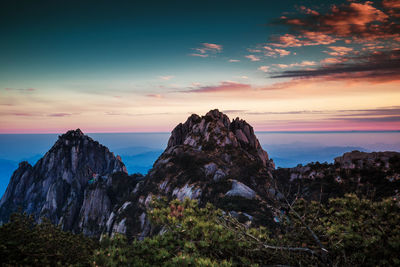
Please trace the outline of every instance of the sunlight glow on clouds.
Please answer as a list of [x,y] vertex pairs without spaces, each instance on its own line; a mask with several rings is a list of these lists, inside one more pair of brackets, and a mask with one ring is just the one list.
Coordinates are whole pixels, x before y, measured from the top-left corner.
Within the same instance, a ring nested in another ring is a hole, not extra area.
[[[185,120],[190,113],[204,114],[211,109],[217,108],[233,115],[242,117],[260,131],[341,130],[400,130],[400,0],[385,0],[381,1],[343,1],[332,4],[322,1],[311,6],[298,6],[288,7],[281,5],[280,11],[274,18],[266,13],[252,25],[243,26],[241,34],[234,32],[244,23],[240,20],[235,24],[225,23],[214,24],[223,21],[218,12],[206,31],[201,27],[188,30],[179,23],[175,24],[166,21],[165,34],[160,37],[142,24],[151,37],[142,47],[149,47],[148,51],[137,54],[125,62],[121,60],[133,52],[118,54],[119,49],[109,49],[106,41],[101,42],[108,50],[117,52],[101,58],[100,65],[107,66],[105,73],[90,70],[94,65],[85,66],[79,77],[75,74],[59,79],[65,72],[51,73],[54,58],[43,72],[35,72],[36,61],[29,66],[29,72],[17,71],[3,74],[0,84],[0,133],[49,132],[61,132],[71,129],[82,128],[85,132],[170,131],[176,124]],[[260,27],[258,21],[268,21],[272,23],[261,30],[270,33],[256,38],[251,33]],[[41,55],[34,44],[24,47],[23,54]],[[111,40],[124,38],[113,33]],[[195,25],[206,23],[202,18],[201,23],[195,19]],[[268,31],[276,25],[279,31]],[[66,65],[72,70],[76,64]],[[129,45],[139,41],[135,38]],[[85,51],[84,55],[89,55],[91,51]],[[65,65],[60,58],[59,65]],[[246,17],[249,22],[253,17]]]

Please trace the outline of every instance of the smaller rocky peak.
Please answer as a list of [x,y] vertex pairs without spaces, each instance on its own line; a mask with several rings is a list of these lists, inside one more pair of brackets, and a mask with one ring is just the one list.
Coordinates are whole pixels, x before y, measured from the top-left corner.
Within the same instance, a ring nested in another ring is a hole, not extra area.
[[235,118],[230,125],[230,131],[232,131],[235,135],[238,140],[243,144],[247,144],[256,149],[260,146],[256,137],[254,133],[253,127],[249,125],[246,121],[238,118]]
[[186,136],[195,123],[199,121],[200,117],[196,114],[192,114],[187,120],[184,124],[180,123],[175,127],[171,133],[171,135],[168,142],[168,148],[178,145],[182,145],[184,141]]

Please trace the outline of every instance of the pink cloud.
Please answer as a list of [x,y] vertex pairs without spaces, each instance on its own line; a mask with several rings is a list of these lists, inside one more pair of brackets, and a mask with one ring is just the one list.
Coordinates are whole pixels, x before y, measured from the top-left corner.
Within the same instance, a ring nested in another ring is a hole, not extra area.
[[230,59],[229,62],[233,63],[238,62],[240,62],[240,60],[234,59]]
[[264,72],[268,72],[270,67],[268,66],[261,66],[257,69]]
[[203,57],[204,58],[210,56],[207,54],[201,54],[193,53],[188,55],[198,57]]
[[338,58],[326,58],[322,60],[319,62],[322,64],[335,64],[343,62],[343,60]]
[[329,46],[328,48],[334,51],[323,51],[326,53],[332,56],[344,56],[348,54],[350,52],[354,51],[354,48],[350,47],[336,46]]
[[74,114],[68,113],[53,113],[46,115],[49,117],[64,117],[71,116]]
[[383,7],[388,9],[391,8],[400,9],[400,1],[398,0],[383,0],[382,3]]
[[162,95],[160,94],[148,94],[145,96],[152,98],[159,98],[157,99],[162,98]]
[[173,79],[175,76],[169,75],[165,75],[167,76],[159,76],[160,79],[168,81],[169,80]]
[[210,86],[206,86],[200,87],[186,91],[184,92],[191,93],[212,93],[227,92],[231,92],[247,90],[252,88],[251,85],[230,81],[224,81],[219,84],[220,85]]
[[290,55],[291,52],[287,50],[275,48],[272,48],[268,46],[264,46],[265,51],[266,50],[265,54],[266,56],[275,57],[278,55],[281,57],[285,56]]
[[278,43],[272,43],[271,45],[279,47],[298,47],[303,45],[303,43],[295,36],[291,34],[286,34],[282,36],[279,36],[277,39]]
[[251,60],[252,61],[260,61],[260,58],[254,55],[246,55],[245,57]]
[[285,64],[274,64],[272,65],[280,68],[299,67],[302,67],[315,66],[317,63],[314,61],[303,61],[299,63]]
[[331,10],[332,13],[324,16],[320,19],[322,23],[330,28],[329,31],[336,34],[340,36],[347,36],[355,32],[363,33],[368,31],[368,25],[373,22],[384,22],[388,17],[388,15],[372,6],[372,2],[368,1],[364,3],[351,3],[347,6],[334,6]]
[[320,14],[316,11],[311,9],[304,6],[300,6],[300,8],[299,8],[303,13],[311,15],[317,16]]
[[202,43],[203,46],[207,49],[211,50],[215,50],[219,52],[222,51],[222,45],[215,44],[211,43]]
[[212,43],[201,43],[202,47],[197,48],[193,48],[199,53],[193,53],[188,55],[192,56],[203,57],[207,57],[211,54],[221,53],[219,52],[221,52],[223,48],[222,45],[220,45]]
[[293,47],[308,46],[323,45],[327,45],[333,43],[337,41],[337,39],[325,34],[317,32],[307,31],[305,32],[304,32],[300,35],[296,36],[291,34],[286,34],[277,38],[274,38],[279,42],[275,43],[271,43],[272,46],[279,47]]

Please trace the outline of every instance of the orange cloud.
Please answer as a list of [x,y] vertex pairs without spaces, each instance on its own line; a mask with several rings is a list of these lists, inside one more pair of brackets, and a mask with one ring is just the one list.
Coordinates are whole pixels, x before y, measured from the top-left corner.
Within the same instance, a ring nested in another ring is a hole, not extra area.
[[306,31],[302,34],[297,36],[290,34],[286,34],[282,36],[275,38],[277,42],[273,43],[269,44],[277,47],[295,47],[306,46],[327,45],[336,42],[338,39],[322,33],[310,31]]
[[278,54],[281,57],[286,56],[291,54],[291,52],[287,50],[275,48],[272,48],[268,46],[264,46],[265,51],[266,49],[265,55],[267,56],[276,57]]
[[335,46],[329,46],[328,48],[332,50],[333,50],[333,52],[325,51],[324,52],[332,56],[344,56],[348,54],[350,52],[354,50],[355,49],[351,47]]

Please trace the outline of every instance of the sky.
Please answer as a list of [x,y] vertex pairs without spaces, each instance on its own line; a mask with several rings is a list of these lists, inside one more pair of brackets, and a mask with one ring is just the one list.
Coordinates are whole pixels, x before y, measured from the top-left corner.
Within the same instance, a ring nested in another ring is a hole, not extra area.
[[0,133],[59,133],[78,128],[86,132],[169,132],[192,113],[203,114],[216,107],[232,118],[239,117],[245,119],[258,131],[367,131],[400,130],[400,0],[365,1],[301,0],[271,1],[267,0],[137,1],[76,1],[72,0],[46,1],[17,1],[5,0],[0,2]]

